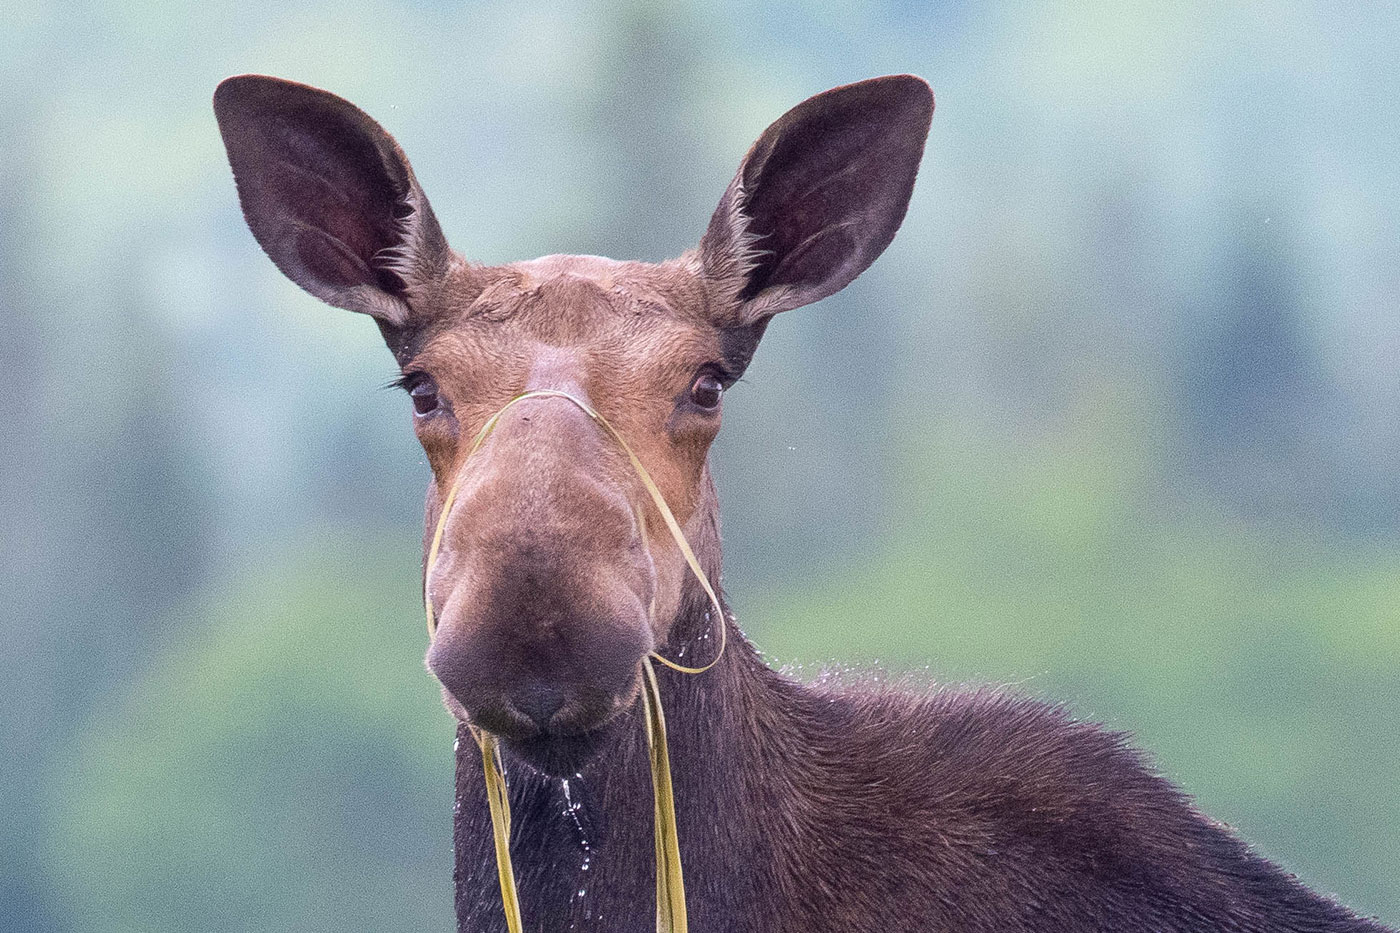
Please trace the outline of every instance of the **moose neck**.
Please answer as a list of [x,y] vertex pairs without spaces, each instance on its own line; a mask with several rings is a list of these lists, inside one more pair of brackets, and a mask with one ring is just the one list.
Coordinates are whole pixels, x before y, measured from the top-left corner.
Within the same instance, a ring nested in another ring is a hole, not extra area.
[[[777,839],[759,837],[752,827],[770,822],[757,816],[783,804],[785,742],[768,740],[788,732],[782,727],[797,700],[788,682],[769,669],[730,619],[716,620],[699,586],[688,588],[664,651],[684,663],[702,663],[718,645],[718,624],[727,624],[729,645],[720,662],[702,675],[687,675],[656,666],[668,729],[678,828],[692,928],[742,930],[758,893],[777,891]],[[527,929],[652,930],[656,877],[653,835],[653,791],[639,702],[612,741],[575,778],[550,778],[507,756],[505,762],[512,815],[511,851]],[[455,820],[455,882],[459,930],[505,929],[477,744],[462,726],[458,736]],[[707,474],[701,510],[689,528],[695,552],[712,580],[718,580],[720,561],[717,503]],[[757,759],[773,770],[760,782],[745,779]]]

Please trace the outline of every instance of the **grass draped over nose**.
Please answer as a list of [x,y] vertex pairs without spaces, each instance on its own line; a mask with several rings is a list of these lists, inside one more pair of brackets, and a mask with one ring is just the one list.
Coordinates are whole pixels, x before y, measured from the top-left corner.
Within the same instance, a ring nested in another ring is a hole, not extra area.
[[[429,585],[451,509],[456,500],[466,464],[511,407],[530,398],[563,398],[580,408],[622,448],[689,567],[709,598],[720,629],[719,650],[706,665],[687,668],[654,652],[642,660],[642,698],[654,794],[654,827],[656,867],[656,926],[658,933],[687,933],[688,927],[664,714],[652,659],[684,674],[701,674],[713,667],[723,655],[727,642],[727,628],[723,606],[653,478],[620,433],[590,405],[570,393],[552,389],[526,391],[512,398],[484,422],[467,451],[461,470],[444,498],[427,557],[424,588],[425,614],[430,641],[436,634],[436,619]],[[523,933],[519,898],[509,851],[510,815],[506,778],[496,737],[468,723],[482,753],[485,784],[492,823],[503,907],[510,933]],[[638,522],[645,529],[645,515]]]

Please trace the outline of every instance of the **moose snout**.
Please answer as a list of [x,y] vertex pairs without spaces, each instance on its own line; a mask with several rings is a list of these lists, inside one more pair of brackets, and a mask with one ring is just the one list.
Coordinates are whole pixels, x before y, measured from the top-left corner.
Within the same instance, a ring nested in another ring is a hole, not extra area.
[[542,731],[548,731],[550,721],[566,702],[566,693],[556,687],[540,684],[523,687],[516,691],[509,701],[515,709],[529,719]]
[[452,712],[476,726],[508,739],[576,735],[597,728],[636,699],[641,660],[654,645],[649,616],[649,579],[640,566],[601,561],[599,552],[583,552],[593,559],[581,560],[573,547],[568,549],[571,562],[563,563],[564,549],[522,545],[497,542],[481,548],[459,551],[448,565],[452,573],[438,584],[450,594],[443,604],[439,625],[426,659],[429,669],[445,687]]
[[640,661],[649,647],[643,631],[614,626],[610,636],[595,636],[585,645],[568,645],[571,639],[554,636],[550,652],[534,639],[473,632],[460,627],[443,627],[428,651],[427,666],[445,688],[450,709],[474,725],[507,740],[543,739],[583,735],[600,727],[636,700]]
[[448,564],[452,574],[438,584],[448,592],[426,660],[428,668],[447,690],[449,709],[472,724],[507,739],[581,734],[598,727],[636,699],[642,658],[652,649],[654,637],[649,618],[650,580],[639,566],[589,561],[565,566],[538,548],[516,548],[516,559],[492,565],[485,558],[498,558],[509,546],[481,548],[480,559],[464,551]]
[[[447,691],[450,706],[454,701],[470,723],[497,735],[508,738],[526,738],[550,731],[551,725],[578,692],[557,683],[544,682],[537,674],[522,669],[523,665],[508,665],[499,657],[500,651],[475,650],[468,639],[444,632],[435,640],[428,653],[426,665]],[[575,711],[584,704],[574,703]]]
[[580,409],[554,399],[530,400],[504,418],[466,468],[468,477],[443,528],[441,551],[428,569],[427,586],[438,624],[426,664],[446,689],[448,707],[460,718],[509,742],[561,743],[595,732],[636,701],[642,660],[655,644],[652,614],[658,580],[628,475],[612,476],[618,457],[603,442],[601,431]]

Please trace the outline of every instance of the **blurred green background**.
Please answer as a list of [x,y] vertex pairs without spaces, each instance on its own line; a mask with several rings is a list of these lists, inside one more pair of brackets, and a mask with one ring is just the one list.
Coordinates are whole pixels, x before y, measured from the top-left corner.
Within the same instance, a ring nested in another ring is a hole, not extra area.
[[824,662],[879,665],[921,679],[1010,683],[1137,734],[1164,771],[1275,859],[1364,912],[1400,923],[1400,99],[1400,16],[1386,5],[1194,0],[1142,4],[883,0],[862,3],[442,2],[0,3],[0,759],[0,928],[21,931],[449,930],[452,727],[421,664],[419,517],[426,471],[401,394],[379,390],[395,369],[369,320],[323,307],[281,278],[244,228],[208,101],[218,79],[257,70],[329,87],[364,107],[400,138],[457,249],[487,263],[562,251],[661,259],[693,244],[749,141],[792,103],[835,84],[901,70],[927,76],[940,101],[919,186],[900,238],[847,292],[776,322],[746,380],[731,393],[715,460],[727,509],[727,586],[743,624],[773,661],[809,674]]

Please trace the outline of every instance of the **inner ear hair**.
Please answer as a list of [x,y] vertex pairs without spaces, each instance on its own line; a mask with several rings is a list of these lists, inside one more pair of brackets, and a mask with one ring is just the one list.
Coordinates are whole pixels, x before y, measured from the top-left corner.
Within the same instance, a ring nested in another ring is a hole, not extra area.
[[699,249],[702,271],[730,293],[732,323],[746,323],[822,299],[840,290],[874,262],[893,239],[908,206],[932,116],[934,99],[926,81],[911,75],[893,75],[836,88],[803,101],[769,127],[747,153],[711,219]]
[[428,201],[400,147],[382,127],[354,105],[324,90],[267,76],[246,75],[225,79],[215,93],[214,106],[247,223],[264,251],[285,274],[308,292],[335,306],[364,313],[398,328],[408,323],[417,291],[446,273],[453,257]]

